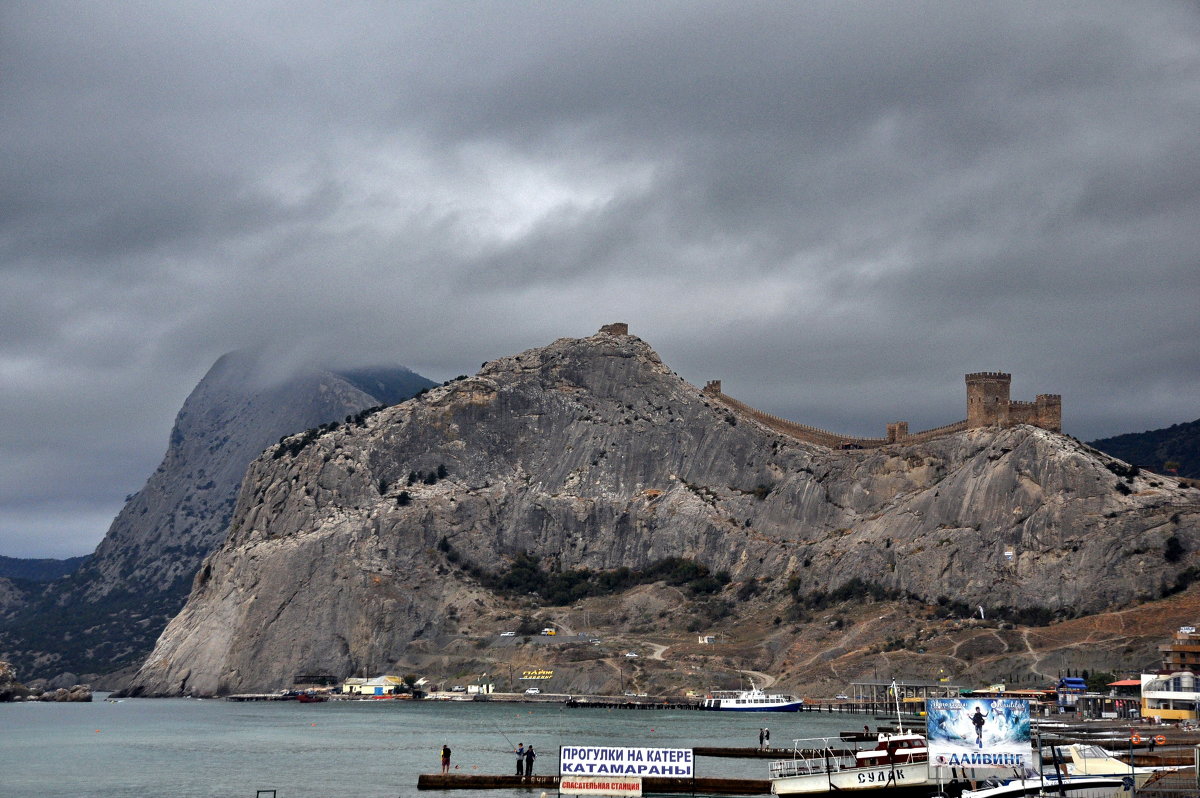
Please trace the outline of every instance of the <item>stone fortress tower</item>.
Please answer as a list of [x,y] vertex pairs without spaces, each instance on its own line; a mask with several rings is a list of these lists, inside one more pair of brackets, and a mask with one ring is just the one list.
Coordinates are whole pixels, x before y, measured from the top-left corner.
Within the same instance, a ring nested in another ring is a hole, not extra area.
[[991,426],[1011,426],[1017,424],[1028,424],[1056,432],[1061,432],[1061,396],[1056,394],[1039,394],[1034,402],[1019,402],[1010,400],[1011,374],[1000,372],[979,372],[965,375],[967,395],[967,429]]

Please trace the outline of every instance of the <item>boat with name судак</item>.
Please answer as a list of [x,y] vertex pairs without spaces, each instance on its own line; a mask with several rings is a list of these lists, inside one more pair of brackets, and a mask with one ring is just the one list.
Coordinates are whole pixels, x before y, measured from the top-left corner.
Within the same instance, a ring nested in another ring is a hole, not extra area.
[[915,794],[921,794],[934,784],[929,775],[927,742],[924,736],[913,732],[899,731],[895,733],[879,733],[875,747],[867,750],[834,749],[827,738],[799,739],[795,741],[792,759],[773,760],[769,767],[772,793],[783,795],[888,789],[912,788]]

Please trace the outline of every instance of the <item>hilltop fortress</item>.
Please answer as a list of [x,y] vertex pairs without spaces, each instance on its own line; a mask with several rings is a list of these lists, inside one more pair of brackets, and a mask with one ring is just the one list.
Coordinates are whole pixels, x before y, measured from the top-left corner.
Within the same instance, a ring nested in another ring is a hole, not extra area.
[[908,422],[900,421],[887,424],[885,438],[868,438],[843,435],[787,420],[755,409],[722,393],[720,380],[708,381],[703,390],[704,394],[747,416],[777,431],[806,442],[832,448],[847,449],[873,448],[895,443],[916,443],[969,429],[994,426],[1003,427],[1026,424],[1061,433],[1061,396],[1056,394],[1039,394],[1034,402],[1014,401],[1010,399],[1011,375],[1003,372],[978,372],[965,375],[967,400],[967,419],[916,433],[909,433]]
[[[886,424],[886,438],[868,438],[843,435],[785,419],[753,408],[723,393],[720,379],[707,382],[702,391],[704,395],[776,431],[806,442],[832,448],[847,449],[873,448],[895,443],[916,443],[970,429],[989,427],[1008,427],[1020,424],[1026,424],[1061,433],[1061,394],[1038,394],[1034,402],[1015,401],[1010,399],[1011,374],[1002,372],[977,372],[965,375],[967,403],[967,419],[910,435],[907,422],[902,421]],[[601,326],[599,333],[613,335],[629,335],[628,324],[619,322]]]

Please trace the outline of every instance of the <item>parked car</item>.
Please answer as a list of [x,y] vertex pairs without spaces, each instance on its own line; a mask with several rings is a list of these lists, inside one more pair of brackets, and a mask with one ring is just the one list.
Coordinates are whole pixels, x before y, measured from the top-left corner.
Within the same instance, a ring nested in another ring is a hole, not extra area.
[[524,692],[525,695],[537,695],[541,694],[541,690],[536,687],[528,687]]
[[631,652],[627,652],[624,656],[628,658],[636,658],[639,656],[636,652],[630,651]]
[[451,692],[466,692],[465,686],[460,685],[456,685],[451,687]]
[[849,696],[845,694],[838,694],[835,696],[835,700],[849,700]]
[[516,633],[513,631],[507,631],[500,633],[499,637],[500,636],[503,637],[514,637]]

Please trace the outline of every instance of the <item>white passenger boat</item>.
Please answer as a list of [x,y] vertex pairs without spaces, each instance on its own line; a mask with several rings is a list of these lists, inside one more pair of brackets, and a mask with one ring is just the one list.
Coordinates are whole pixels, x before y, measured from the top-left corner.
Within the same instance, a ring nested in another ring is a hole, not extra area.
[[751,681],[751,689],[747,691],[719,691],[706,696],[702,705],[703,709],[710,710],[760,712],[796,712],[803,706],[803,700],[788,694],[767,694]]
[[775,760],[769,765],[772,793],[782,795],[882,789],[912,788],[918,791],[936,784],[929,775],[927,743],[923,735],[904,731],[879,734],[874,748],[860,751],[833,748],[827,738],[796,740],[792,759]]

